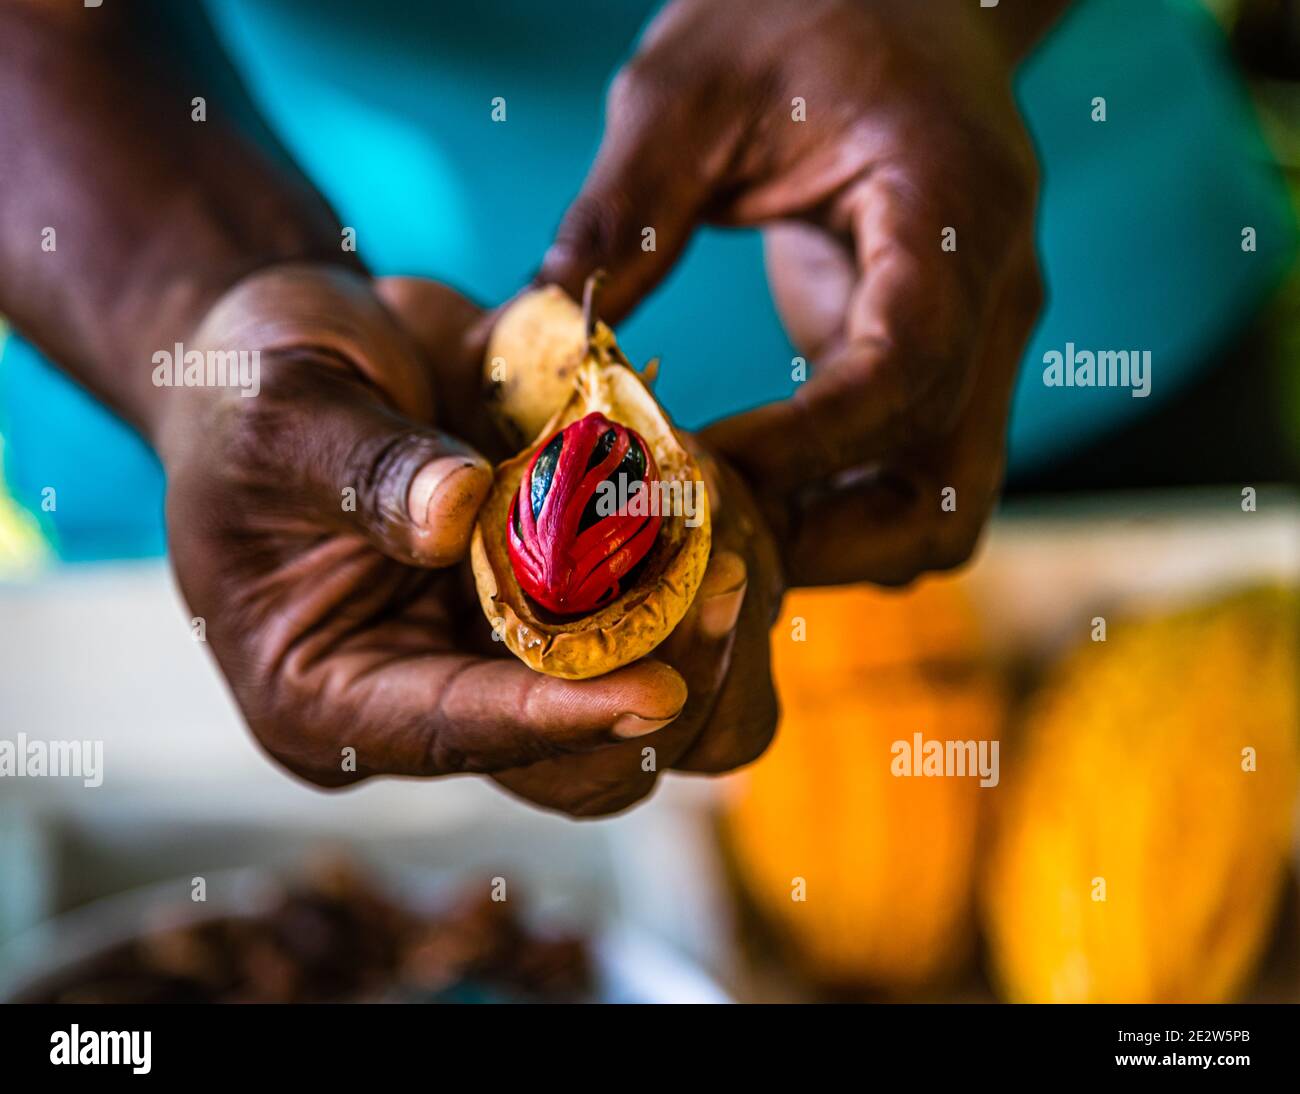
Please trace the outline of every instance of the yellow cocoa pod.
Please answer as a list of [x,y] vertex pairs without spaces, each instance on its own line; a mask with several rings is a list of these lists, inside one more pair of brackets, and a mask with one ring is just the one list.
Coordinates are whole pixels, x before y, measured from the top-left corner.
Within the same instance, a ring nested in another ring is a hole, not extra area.
[[1008,1000],[1028,1002],[1190,1003],[1231,1001],[1242,991],[1268,941],[1284,880],[1297,786],[1298,746],[1296,600],[1286,592],[1257,589],[1206,607],[1148,620],[1110,620],[1106,642],[1087,641],[1057,666],[1031,704],[1014,755],[1005,755],[996,836],[980,886],[996,981]]
[[783,706],[777,739],[766,755],[736,780],[724,820],[742,889],[765,921],[782,936],[797,966],[812,982],[838,990],[904,994],[952,976],[970,951],[974,933],[973,894],[978,812],[983,797],[995,793],[974,777],[896,776],[899,741],[911,747],[918,732],[929,740],[990,741],[1000,738],[1004,715],[1002,688],[983,663],[976,619],[959,580],[938,577],[901,592],[860,587],[794,591],[788,595],[772,641],[776,685]]
[[[582,349],[575,363],[567,353],[575,305],[552,287],[524,295],[506,310],[488,347],[485,369],[490,377],[505,358],[509,386],[501,391],[499,412],[519,429],[531,429],[540,421],[530,445],[497,468],[494,486],[481,509],[471,543],[472,566],[482,610],[508,648],[534,670],[574,680],[607,673],[649,653],[669,635],[691,605],[708,563],[711,541],[709,498],[689,437],[676,431],[649,389],[648,376],[636,373],[620,350],[610,329],[592,317],[592,293],[589,285]],[[647,448],[656,472],[656,490],[663,505],[653,545],[614,600],[577,617],[556,615],[529,597],[521,586],[509,554],[509,527],[521,481],[538,453],[559,432],[594,413],[636,432]]]

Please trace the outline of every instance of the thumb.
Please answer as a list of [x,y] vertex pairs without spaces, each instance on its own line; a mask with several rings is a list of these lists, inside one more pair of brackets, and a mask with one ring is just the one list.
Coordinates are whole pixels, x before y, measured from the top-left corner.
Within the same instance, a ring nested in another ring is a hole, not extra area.
[[537,281],[558,284],[577,300],[589,275],[602,267],[608,276],[601,293],[601,317],[617,323],[665,276],[685,246],[708,199],[708,181],[700,165],[709,158],[690,151],[697,126],[691,123],[688,104],[655,91],[657,83],[643,76],[635,66],[623,69],[610,88],[603,142],[581,191],[569,208],[544,259]]
[[237,462],[246,476],[256,467],[261,487],[251,503],[265,508],[267,517],[281,523],[303,522],[361,534],[394,560],[425,567],[449,566],[465,554],[478,508],[493,483],[490,464],[463,442],[433,427],[433,382],[407,334],[375,296],[371,282],[346,271],[287,265],[248,276],[215,304],[195,337],[201,345],[259,347],[262,374],[259,398],[240,401]]
[[361,533],[388,556],[412,566],[435,567],[449,566],[465,556],[478,510],[494,482],[491,465],[460,439],[408,418],[375,396],[353,377],[313,368],[308,379],[312,390],[301,394],[305,413],[286,415],[281,426],[293,434],[275,443],[291,445],[279,465],[301,467],[316,512],[340,529]]
[[[328,484],[329,501],[382,552],[407,565],[444,566],[457,563],[467,550],[478,511],[493,483],[491,465],[467,444],[437,429],[407,420],[378,401],[348,401],[328,399],[315,422],[329,449],[321,453],[321,475]],[[355,503],[351,513],[338,502],[342,497]],[[344,483],[353,487],[356,495],[346,495]]]

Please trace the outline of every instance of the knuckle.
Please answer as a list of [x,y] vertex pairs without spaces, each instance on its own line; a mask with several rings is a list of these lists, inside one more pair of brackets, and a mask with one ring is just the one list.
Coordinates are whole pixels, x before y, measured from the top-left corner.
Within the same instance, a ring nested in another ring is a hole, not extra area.
[[363,516],[373,521],[397,518],[402,514],[395,509],[403,497],[406,480],[414,459],[420,455],[419,450],[426,447],[417,435],[401,432],[389,434],[380,433],[360,436],[353,441],[343,461],[343,478],[346,483],[356,485],[358,508]]
[[311,784],[323,788],[334,788],[351,784],[364,776],[344,771],[339,761],[339,754],[319,745],[297,729],[289,720],[282,718],[263,719],[252,726],[255,736],[270,756],[280,765]]
[[282,765],[300,778],[319,789],[333,791],[346,789],[364,780],[367,776],[359,774],[346,774],[337,770],[305,768],[294,765],[283,760],[278,760]]
[[476,761],[466,752],[453,746],[445,739],[447,735],[435,733],[430,741],[426,752],[428,773],[433,776],[473,773],[487,773],[492,765]]
[[962,517],[940,522],[929,542],[924,556],[927,570],[944,571],[956,569],[966,564],[973,556],[978,546],[983,527],[983,520]]
[[643,778],[622,781],[579,796],[568,803],[564,811],[577,818],[599,818],[622,812],[646,798],[653,790],[656,784],[655,776],[651,774]]
[[885,588],[900,589],[910,585],[927,572],[927,566],[918,560],[909,559],[898,561],[871,574],[865,576],[874,584]]
[[935,359],[928,365],[930,382],[923,387],[919,385],[912,395],[912,401],[904,419],[908,433],[904,443],[920,445],[936,441],[950,436],[963,411],[967,389],[973,381],[973,371],[967,360],[950,357],[946,359]]
[[970,170],[976,171],[987,187],[986,193],[997,200],[990,210],[999,223],[1023,220],[1034,208],[1038,192],[1039,176],[1037,161],[1032,144],[1021,128],[1000,138],[989,140],[977,134],[973,135],[967,146],[967,157],[970,162]]
[[977,177],[982,181],[977,192],[952,193],[945,196],[942,207],[957,210],[961,220],[969,226],[977,250],[970,252],[979,258],[978,266],[965,268],[969,277],[1002,267],[1020,241],[1032,228],[1032,219],[1037,202],[1038,184],[1037,169],[1031,153],[1027,157],[1004,145],[996,144],[967,148],[960,177]]
[[565,216],[556,237],[556,245],[546,259],[553,266],[575,258],[587,259],[597,255],[597,260],[613,251],[619,241],[622,221],[618,195],[604,188],[596,193],[586,192],[578,199]]
[[751,716],[746,732],[742,737],[739,747],[732,752],[729,765],[721,770],[728,770],[744,766],[758,759],[767,750],[775,736],[779,722],[779,705],[773,695],[769,702]]
[[926,310],[920,311],[915,304],[905,307],[895,307],[883,316],[886,325],[880,336],[869,345],[880,357],[872,369],[867,374],[878,386],[887,383],[896,386],[904,400],[913,401],[924,393],[935,377],[947,371],[965,348],[967,331],[973,323],[972,312],[965,290],[949,289],[946,280],[936,279],[934,298],[927,302]]
[[877,565],[872,573],[862,576],[874,584],[892,588],[904,587],[928,573],[954,570],[968,563],[977,551],[989,516],[993,509],[998,493],[996,485],[986,490],[968,484],[957,487],[963,508],[951,513],[938,513],[923,520],[887,560]]
[[[242,680],[235,690],[246,721],[256,740],[273,760],[303,780],[323,789],[346,788],[378,773],[379,767],[349,723],[340,723],[316,684],[302,679],[296,664],[302,653],[295,649],[288,652],[283,670],[277,673],[258,673]],[[273,651],[261,650],[250,655],[262,663],[273,657]]]
[[1027,322],[1031,322],[1039,316],[1046,302],[1046,288],[1036,251],[1031,250],[1030,256],[1026,260],[1021,271],[1015,298]]
[[682,766],[690,770],[706,773],[722,773],[742,767],[756,760],[767,750],[776,733],[780,716],[779,703],[773,690],[769,685],[752,698],[742,713],[737,716],[729,731],[706,733]]
[[647,797],[656,787],[657,773],[641,771],[639,766],[621,764],[609,769],[601,765],[582,764],[577,770],[561,765],[550,765],[552,776],[539,783],[517,786],[517,790],[534,803],[576,818],[591,818],[608,816],[625,810]]
[[656,54],[652,52],[643,52],[635,55],[625,63],[612,80],[606,98],[606,111],[607,121],[621,123],[631,118],[645,115],[653,105],[665,96],[666,84],[663,68]]
[[1002,206],[1004,214],[1014,219],[1023,219],[1035,206],[1038,186],[1036,169],[1026,164],[1018,157],[1001,158],[989,167],[998,198]]
[[946,544],[936,548],[934,552],[928,559],[925,568],[926,572],[946,572],[959,569],[969,561],[974,552],[974,546],[961,543],[955,543],[950,545]]
[[1035,315],[1043,308],[1047,300],[1046,284],[1040,267],[1036,257],[1031,262],[1027,277],[1026,294]]
[[605,108],[607,124],[617,124],[623,117],[638,97],[640,84],[646,77],[646,63],[638,58],[632,58],[615,75],[607,91]]

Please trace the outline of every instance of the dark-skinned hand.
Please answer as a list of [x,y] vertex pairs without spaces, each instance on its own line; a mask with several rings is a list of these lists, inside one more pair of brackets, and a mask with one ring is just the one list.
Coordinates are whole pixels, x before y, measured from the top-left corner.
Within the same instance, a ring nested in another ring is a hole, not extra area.
[[[603,300],[613,320],[632,308],[669,270],[699,224],[763,226],[769,283],[791,339],[811,363],[811,376],[789,399],[719,422],[703,438],[745,474],[778,536],[790,585],[871,581],[893,584],[959,564],[970,556],[1001,486],[1007,416],[1017,365],[1042,300],[1032,238],[1037,166],[1010,91],[1016,50],[1000,32],[1012,14],[961,0],[753,0],[742,7],[706,0],[675,0],[663,9],[610,89],[604,141],[582,191],[564,219],[539,276],[574,290],[594,267],[611,271]],[[655,228],[656,249],[641,249],[645,227]],[[942,507],[944,487],[955,489],[955,509]]]
[[[378,774],[422,776],[486,772],[537,804],[581,815],[620,810],[651,791],[656,775],[672,765],[714,771],[747,760],[764,748],[776,718],[767,663],[767,632],[779,593],[774,554],[740,488],[718,496],[717,550],[691,614],[662,653],[595,680],[567,681],[536,674],[492,641],[463,561],[476,511],[491,483],[489,463],[458,436],[489,444],[490,434],[476,397],[478,364],[472,332],[482,327],[480,310],[445,286],[412,279],[369,280],[340,269],[302,266],[271,268],[244,280],[216,302],[187,344],[192,348],[260,351],[260,394],[246,399],[236,390],[174,389],[157,443],[168,472],[168,522],[177,579],[256,738],[279,763],[320,786],[341,786]],[[654,770],[645,770],[644,747],[655,748]]]

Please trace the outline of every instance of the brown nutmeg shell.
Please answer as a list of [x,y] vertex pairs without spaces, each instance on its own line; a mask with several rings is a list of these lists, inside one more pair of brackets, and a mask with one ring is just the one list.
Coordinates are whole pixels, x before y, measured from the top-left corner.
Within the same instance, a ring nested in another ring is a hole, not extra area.
[[[488,619],[511,651],[536,671],[577,680],[610,672],[647,654],[663,641],[686,613],[698,589],[710,556],[711,537],[709,502],[701,471],[683,436],[674,429],[641,376],[628,366],[607,327],[596,323],[579,363],[562,378],[568,398],[540,427],[528,447],[498,467],[494,486],[481,510],[472,541],[471,560],[480,602]],[[557,431],[595,411],[636,431],[651,449],[666,497],[685,501],[664,514],[656,543],[638,569],[636,579],[613,601],[594,613],[576,618],[556,618],[531,600],[520,586],[508,557],[508,520],[520,481],[539,446]],[[515,383],[512,408],[518,422],[536,421],[535,407],[520,417],[521,399],[544,398],[558,390],[554,375]],[[556,361],[524,361],[516,348],[514,368],[546,368]],[[527,295],[510,309],[536,305]],[[485,366],[491,370],[493,353],[490,346]],[[551,339],[541,339],[539,346],[553,346]]]

